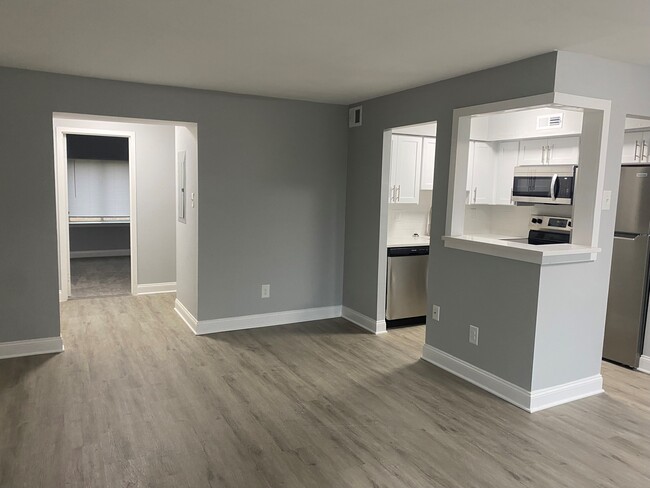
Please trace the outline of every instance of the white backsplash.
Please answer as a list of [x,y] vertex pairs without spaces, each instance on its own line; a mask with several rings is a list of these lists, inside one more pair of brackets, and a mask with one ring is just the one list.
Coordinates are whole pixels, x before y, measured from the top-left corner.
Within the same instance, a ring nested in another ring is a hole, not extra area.
[[399,204],[389,203],[388,208],[388,220],[387,233],[389,242],[401,240],[410,237],[415,233],[424,236],[427,229],[427,221],[432,199],[432,190],[420,190],[419,204]]
[[573,207],[566,205],[539,205],[531,206],[487,205],[465,205],[465,219],[464,234],[488,234],[524,237],[528,235],[528,226],[532,215],[546,215],[562,217],[571,217]]

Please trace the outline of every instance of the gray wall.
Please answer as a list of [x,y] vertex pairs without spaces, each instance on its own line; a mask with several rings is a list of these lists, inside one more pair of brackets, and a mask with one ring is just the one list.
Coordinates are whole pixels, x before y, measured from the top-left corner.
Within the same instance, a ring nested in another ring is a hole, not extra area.
[[[441,239],[445,226],[453,109],[461,107],[552,92],[554,88],[556,53],[549,53],[537,57],[379,98],[363,102],[363,126],[349,130],[348,151],[348,182],[346,206],[345,270],[343,304],[372,318],[377,318],[377,262],[386,249],[379,249],[382,159],[382,136],[384,129],[436,120],[438,124],[431,235],[429,281],[429,304],[441,305],[441,321],[428,324],[426,340],[429,344],[525,388],[530,386],[539,275],[539,267],[527,263],[458,251],[444,248]],[[475,321],[480,327],[480,340],[483,347],[472,347],[467,340],[467,321]]]
[[112,250],[126,250],[130,249],[130,230],[128,224],[94,225],[91,224],[87,225],[72,225],[69,229],[69,236],[70,252],[81,251]]
[[[175,130],[176,164],[178,164],[178,152],[185,152],[186,162],[185,181],[186,199],[185,222],[181,222],[176,219],[176,275],[177,279],[176,296],[177,300],[196,318],[198,314],[198,255],[196,251],[198,247],[198,207],[200,203],[196,195],[198,191],[197,148],[197,134],[196,127],[177,126]],[[191,193],[195,193],[195,206],[191,204]],[[176,174],[178,179],[178,165]]]
[[[199,317],[204,319],[341,304],[343,226],[345,199],[347,108],[340,106],[236,95],[216,92],[127,83],[0,68],[0,146],[5,167],[12,167],[11,178],[0,178],[0,195],[7,212],[0,241],[0,318],[0,342],[59,335],[59,319],[52,121],[52,112],[60,112],[196,122],[199,130],[199,152],[198,169],[201,223],[199,230]],[[262,302],[258,293],[261,283],[271,283],[271,299]]]
[[[601,351],[605,317],[602,304],[606,304],[608,291],[618,190],[620,175],[620,166],[626,114],[650,117],[650,68],[638,65],[625,64],[594,57],[559,51],[558,56],[556,83],[556,91],[611,100],[612,104],[604,188],[613,191],[611,211],[602,211],[599,239],[599,246],[602,250],[593,266],[583,270],[571,286],[574,291],[590,290],[591,298],[599,306],[591,307],[585,304],[582,318],[591,328],[590,334],[600,340],[590,347]],[[552,351],[547,351],[545,355],[536,360],[549,362],[554,361]],[[650,340],[646,340],[645,354],[650,356]]]

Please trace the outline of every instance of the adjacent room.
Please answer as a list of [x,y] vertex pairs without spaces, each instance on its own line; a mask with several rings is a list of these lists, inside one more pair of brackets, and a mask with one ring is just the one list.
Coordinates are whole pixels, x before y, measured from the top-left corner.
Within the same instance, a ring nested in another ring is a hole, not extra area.
[[603,0],[479,2],[412,1],[248,2],[132,2],[127,9],[110,2],[7,1],[0,6],[0,137],[3,171],[0,193],[5,211],[0,243],[0,487],[445,488],[638,488],[650,485],[650,3],[632,0],[624,6]]
[[131,293],[130,258],[130,217],[129,146],[127,138],[80,135],[69,134],[67,139],[68,198],[71,298],[125,295]]

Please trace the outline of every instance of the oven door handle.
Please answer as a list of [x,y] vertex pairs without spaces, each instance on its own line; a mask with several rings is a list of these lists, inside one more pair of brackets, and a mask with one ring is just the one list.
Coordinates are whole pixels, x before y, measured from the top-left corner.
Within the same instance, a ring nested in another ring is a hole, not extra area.
[[554,174],[551,181],[551,200],[556,200],[556,188],[558,181],[558,174]]

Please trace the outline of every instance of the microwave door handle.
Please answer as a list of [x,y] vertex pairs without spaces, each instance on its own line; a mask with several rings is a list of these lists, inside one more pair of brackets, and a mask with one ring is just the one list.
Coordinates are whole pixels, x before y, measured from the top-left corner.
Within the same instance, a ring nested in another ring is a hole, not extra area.
[[558,183],[558,175],[554,174],[551,181],[551,200],[555,200],[556,198],[556,187]]

